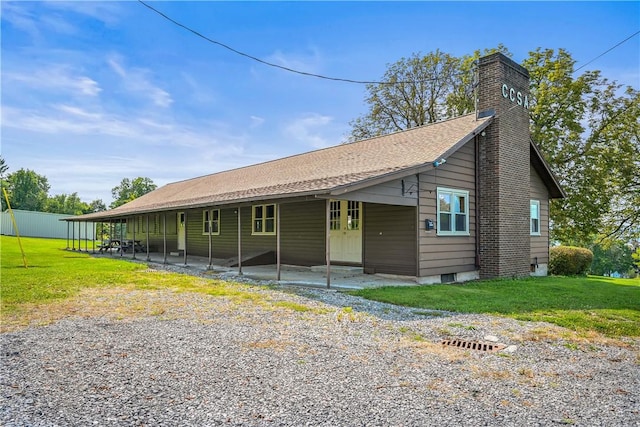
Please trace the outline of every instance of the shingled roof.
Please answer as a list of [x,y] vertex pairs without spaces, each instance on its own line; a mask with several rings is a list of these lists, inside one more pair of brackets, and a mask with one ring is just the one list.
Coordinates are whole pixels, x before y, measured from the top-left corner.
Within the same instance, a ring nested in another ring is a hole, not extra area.
[[430,169],[434,161],[449,156],[490,124],[492,117],[476,119],[475,113],[448,120],[357,142],[340,145],[253,165],[168,184],[115,209],[71,218],[75,220],[88,220],[114,218],[137,214],[196,207],[226,205],[254,201],[314,195],[330,195],[336,191],[347,191],[354,186],[365,186],[370,182],[380,182],[394,179]]

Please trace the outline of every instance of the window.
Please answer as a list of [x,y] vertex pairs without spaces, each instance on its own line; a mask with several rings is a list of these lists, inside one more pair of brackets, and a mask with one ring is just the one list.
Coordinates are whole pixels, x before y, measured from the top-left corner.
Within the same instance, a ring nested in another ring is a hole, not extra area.
[[207,210],[203,212],[203,234],[208,234],[210,233],[216,235],[220,234],[220,209],[215,209],[213,210]]
[[259,205],[253,206],[252,212],[253,222],[252,234],[275,234],[275,204],[270,204],[268,205]]
[[437,218],[438,216],[437,227],[438,235],[469,235],[468,196],[468,191],[448,189],[444,188],[438,188],[437,193],[438,200],[437,207]]
[[540,202],[537,200],[530,200],[530,235],[541,235],[540,228]]

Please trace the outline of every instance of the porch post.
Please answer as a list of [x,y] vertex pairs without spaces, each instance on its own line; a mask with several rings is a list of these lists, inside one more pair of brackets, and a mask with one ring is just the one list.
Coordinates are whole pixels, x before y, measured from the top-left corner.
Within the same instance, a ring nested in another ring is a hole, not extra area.
[[97,229],[96,224],[95,222],[92,222],[92,253],[95,254],[95,250],[96,234]]
[[207,270],[211,269],[212,263],[212,210],[209,210],[208,217],[208,247],[209,253],[208,251],[209,256]]
[[149,239],[149,214],[147,214],[146,217],[146,252],[147,256],[146,261],[150,261]]
[[82,222],[78,221],[78,251],[81,252],[81,223]]
[[120,221],[120,256],[122,257],[124,252],[123,249],[124,233],[124,229],[122,221],[122,218]]
[[85,223],[85,250],[88,254],[88,224],[86,220]]
[[72,220],[72,250],[75,251],[75,224]]
[[241,277],[242,275],[242,248],[241,227],[241,207],[239,206],[237,210],[238,216],[237,214],[237,218],[238,224],[237,222],[238,240],[238,273]]
[[167,251],[166,230],[166,212],[164,212],[163,215],[163,264],[167,264]]
[[326,243],[325,241],[326,249],[326,268],[327,266],[326,274],[327,278],[326,285],[327,289],[330,289],[331,277],[330,250],[330,215],[331,209],[330,211],[331,204],[330,199],[326,199],[326,216],[325,220],[326,232]]
[[276,243],[277,271],[277,275],[276,280],[279,281],[281,280],[281,244],[280,221],[280,202],[276,206]]
[[188,237],[188,232],[187,234],[188,227],[188,223],[187,212],[185,209],[184,214],[184,264],[185,268],[187,265],[187,257]]
[[113,250],[112,252],[113,246],[112,248],[112,243],[115,233],[115,227],[111,218],[109,221],[109,239],[110,243],[109,248],[109,252],[113,257]]
[[66,250],[69,250],[69,241],[70,233],[69,229],[70,221],[67,221],[67,243]]
[[136,217],[134,217],[133,225],[132,230],[132,244],[133,254],[132,259],[136,260],[135,233],[138,222]]

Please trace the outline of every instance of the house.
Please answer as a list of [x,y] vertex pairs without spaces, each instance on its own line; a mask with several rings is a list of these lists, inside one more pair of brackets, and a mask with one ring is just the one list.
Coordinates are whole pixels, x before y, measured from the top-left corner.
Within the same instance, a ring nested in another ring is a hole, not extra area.
[[126,222],[128,236],[146,241],[154,251],[179,253],[188,254],[229,259],[231,264],[349,265],[362,267],[364,273],[382,273],[415,277],[417,283],[435,283],[475,279],[546,274],[549,252],[549,199],[563,197],[563,192],[529,134],[528,71],[499,52],[479,59],[477,113],[349,144],[345,144],[237,169],[172,183],[112,210],[67,219],[73,223],[105,221]]

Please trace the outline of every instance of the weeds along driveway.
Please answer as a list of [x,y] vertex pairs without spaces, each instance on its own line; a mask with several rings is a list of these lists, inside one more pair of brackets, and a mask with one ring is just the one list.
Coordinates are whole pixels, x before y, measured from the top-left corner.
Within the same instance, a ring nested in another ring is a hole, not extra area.
[[[218,296],[166,290],[85,290],[78,297],[50,306],[32,319],[32,325],[1,334],[0,343],[2,347],[0,421],[5,426],[131,426],[135,425],[176,426],[246,425],[251,426],[364,426],[557,425],[637,425],[640,415],[640,359],[637,340],[614,341],[596,337],[580,338],[563,329],[549,325],[481,315],[459,315],[418,311],[372,302],[331,291],[294,288],[249,287],[234,295]],[[514,353],[479,352],[440,346],[442,340],[454,337],[481,341],[488,335],[494,335],[501,343],[518,346]]]

